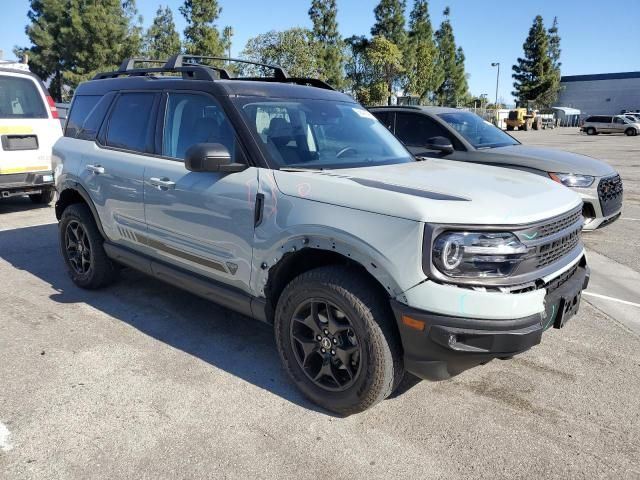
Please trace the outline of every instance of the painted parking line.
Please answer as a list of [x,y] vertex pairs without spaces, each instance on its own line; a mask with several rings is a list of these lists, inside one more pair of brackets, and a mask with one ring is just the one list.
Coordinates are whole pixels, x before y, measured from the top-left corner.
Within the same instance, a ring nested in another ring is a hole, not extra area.
[[620,219],[622,220],[635,221],[640,221],[640,218],[621,217]]
[[631,302],[629,301],[616,298],[600,294],[584,291],[583,294],[585,295],[603,299],[612,301],[627,305],[628,305],[640,308],[640,303]]

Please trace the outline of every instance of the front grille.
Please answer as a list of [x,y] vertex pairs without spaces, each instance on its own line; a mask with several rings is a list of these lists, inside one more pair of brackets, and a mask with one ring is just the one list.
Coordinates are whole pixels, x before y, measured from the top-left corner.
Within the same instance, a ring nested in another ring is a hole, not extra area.
[[537,258],[537,268],[542,268],[555,262],[575,248],[580,240],[581,228],[573,231],[549,243],[541,245],[538,249]]
[[603,216],[608,216],[613,214],[621,208],[623,197],[623,185],[620,176],[617,174],[613,176],[601,179],[598,185],[598,194],[603,214]]
[[572,213],[564,217],[559,219],[543,225],[537,229],[538,234],[536,238],[543,238],[554,234],[569,227],[575,223],[579,220],[582,214],[581,210],[577,210]]

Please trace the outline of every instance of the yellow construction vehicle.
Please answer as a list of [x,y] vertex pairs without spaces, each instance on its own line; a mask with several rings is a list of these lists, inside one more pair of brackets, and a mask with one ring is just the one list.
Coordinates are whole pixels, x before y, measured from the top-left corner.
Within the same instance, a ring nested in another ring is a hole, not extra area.
[[508,117],[505,121],[508,131],[519,130],[524,130],[526,131],[531,129],[538,130],[541,128],[541,118],[536,115],[536,111],[525,108],[516,108],[509,111]]

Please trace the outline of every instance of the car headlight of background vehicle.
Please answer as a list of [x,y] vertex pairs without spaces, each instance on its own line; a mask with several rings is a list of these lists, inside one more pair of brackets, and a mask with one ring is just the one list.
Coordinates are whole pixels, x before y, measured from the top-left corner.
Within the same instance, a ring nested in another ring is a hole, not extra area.
[[529,250],[513,233],[505,232],[465,232],[451,231],[440,234],[433,243],[432,260],[437,269],[447,276],[459,278],[504,277],[510,275],[524,258]]
[[564,173],[548,173],[551,179],[568,187],[588,187],[592,185],[594,181],[594,177],[589,175],[585,175]]

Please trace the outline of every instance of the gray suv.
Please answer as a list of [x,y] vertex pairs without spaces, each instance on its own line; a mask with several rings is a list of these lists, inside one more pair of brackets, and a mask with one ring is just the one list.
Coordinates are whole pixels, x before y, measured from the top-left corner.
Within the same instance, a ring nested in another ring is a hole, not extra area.
[[288,374],[305,395],[327,409],[344,414],[360,412],[391,394],[407,371],[425,379],[442,380],[495,358],[508,358],[538,344],[549,327],[561,328],[576,312],[589,275],[582,240],[581,198],[547,178],[510,170],[438,160],[418,162],[374,116],[350,98],[315,79],[291,78],[279,67],[269,67],[274,75],[266,78],[232,78],[225,69],[199,64],[208,59],[177,55],[158,68],[136,68],[136,61],[125,61],[118,71],[101,74],[76,89],[64,135],[53,148],[61,170],[56,182],[60,193],[56,207],[62,256],[72,280],[81,288],[102,288],[114,280],[121,266],[130,267],[274,326],[279,355]]
[[476,114],[452,108],[438,107],[372,107],[370,111],[402,141],[413,154],[426,157],[436,157],[450,160],[479,163],[520,170],[548,177],[574,190],[583,200],[583,215],[585,219],[585,230],[592,230],[606,226],[619,218],[622,210],[623,194],[622,180],[616,171],[606,163],[587,156],[555,149],[526,146],[498,128],[485,121]]

